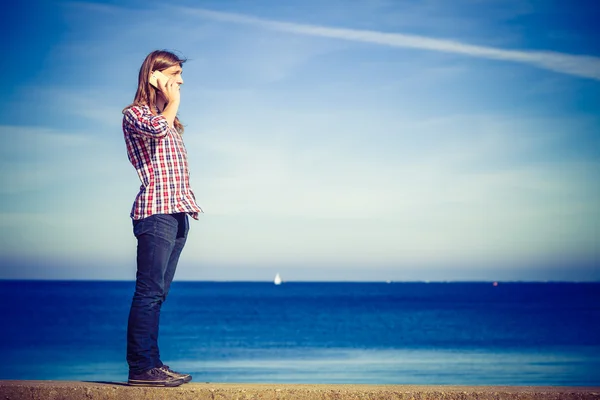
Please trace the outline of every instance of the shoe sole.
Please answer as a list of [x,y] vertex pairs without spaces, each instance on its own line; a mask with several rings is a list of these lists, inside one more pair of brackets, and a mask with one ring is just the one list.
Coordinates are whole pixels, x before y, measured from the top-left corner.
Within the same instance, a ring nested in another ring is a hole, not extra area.
[[176,387],[182,385],[186,381],[179,379],[171,381],[151,381],[133,380],[129,380],[128,383],[129,386],[134,386],[157,387]]

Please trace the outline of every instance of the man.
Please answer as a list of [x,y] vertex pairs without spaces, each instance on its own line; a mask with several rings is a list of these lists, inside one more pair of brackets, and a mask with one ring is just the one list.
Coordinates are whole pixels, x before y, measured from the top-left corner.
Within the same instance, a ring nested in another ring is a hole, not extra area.
[[129,315],[127,335],[127,359],[129,366],[128,384],[140,386],[178,386],[191,380],[191,376],[173,371],[161,361],[158,346],[159,317],[162,304],[166,299],[181,252],[185,244],[189,227],[188,215],[198,220],[198,214],[202,212],[189,185],[187,154],[182,138],[184,129],[177,116],[180,100],[180,87],[183,83],[182,64],[186,61],[167,51],[154,51],[147,56],[140,68],[137,91],[133,103],[123,110],[123,130],[129,159],[137,172],[142,184],[131,211],[134,233],[137,239],[137,263],[136,286]]

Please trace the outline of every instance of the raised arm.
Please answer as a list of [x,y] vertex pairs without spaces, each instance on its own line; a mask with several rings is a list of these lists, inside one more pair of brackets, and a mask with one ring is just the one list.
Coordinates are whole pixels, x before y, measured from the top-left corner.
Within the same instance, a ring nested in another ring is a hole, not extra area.
[[[171,77],[164,83],[160,80],[158,81],[159,89],[161,92],[166,104],[161,114],[167,119],[169,126],[173,127],[180,103],[180,83],[182,83],[181,76],[181,68],[175,71],[178,72],[178,78]],[[178,83],[177,79],[181,80]]]

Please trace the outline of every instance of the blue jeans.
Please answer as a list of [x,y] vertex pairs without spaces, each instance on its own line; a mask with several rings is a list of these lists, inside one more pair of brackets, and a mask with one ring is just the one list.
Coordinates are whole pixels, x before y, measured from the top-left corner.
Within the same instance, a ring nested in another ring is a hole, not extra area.
[[188,216],[184,213],[176,214],[155,214],[140,220],[133,220],[133,230],[138,242],[137,247],[137,264],[136,285],[129,316],[127,334],[127,360],[130,372],[139,373],[162,365],[158,345],[159,319],[162,304],[166,299],[177,265],[182,250],[185,244],[189,228]]

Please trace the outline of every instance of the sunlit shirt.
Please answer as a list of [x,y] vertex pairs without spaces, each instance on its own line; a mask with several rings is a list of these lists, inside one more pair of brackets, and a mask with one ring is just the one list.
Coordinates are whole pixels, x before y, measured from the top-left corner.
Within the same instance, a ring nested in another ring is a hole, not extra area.
[[193,218],[198,219],[198,214],[204,212],[196,202],[195,196],[189,185],[189,171],[186,150],[181,136],[175,128],[170,127],[165,117],[161,115],[153,115],[149,107],[145,106],[133,106],[124,111],[123,124],[123,130],[129,159],[136,170],[141,182],[140,190],[135,199],[130,216],[135,220],[144,218],[154,214],[171,214],[183,212],[190,214]]

